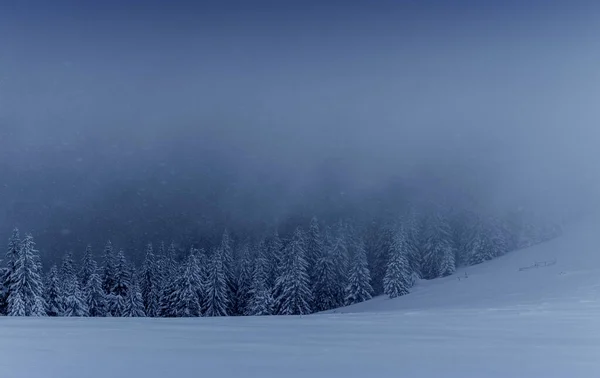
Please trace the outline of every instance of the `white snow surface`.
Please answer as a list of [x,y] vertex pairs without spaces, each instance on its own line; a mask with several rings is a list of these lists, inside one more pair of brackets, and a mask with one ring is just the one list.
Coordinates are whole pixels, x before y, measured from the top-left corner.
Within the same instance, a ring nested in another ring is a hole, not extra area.
[[[600,249],[597,245],[600,224],[589,223],[551,242],[511,253],[494,261],[460,270],[454,276],[418,284],[409,295],[392,300],[381,297],[329,313],[300,317],[202,318],[189,319],[148,319],[0,318],[0,378],[45,378],[218,377],[344,377],[463,377],[600,377]],[[518,271],[539,261],[555,261],[554,265]]]

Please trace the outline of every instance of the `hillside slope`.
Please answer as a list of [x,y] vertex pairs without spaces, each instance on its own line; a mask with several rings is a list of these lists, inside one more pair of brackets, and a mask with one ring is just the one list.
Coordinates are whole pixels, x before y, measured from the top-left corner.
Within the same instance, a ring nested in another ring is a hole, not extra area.
[[[46,377],[55,378],[147,378],[207,376],[229,378],[244,376],[255,377],[323,378],[406,377],[433,378],[504,377],[600,377],[600,307],[598,303],[600,287],[600,258],[595,246],[597,225],[589,224],[551,242],[513,253],[491,262],[467,269],[469,278],[458,280],[465,270],[452,277],[422,283],[409,295],[391,300],[382,297],[337,311],[347,314],[322,314],[300,317],[255,317],[168,319],[116,318],[0,318],[0,377],[21,378]],[[522,271],[518,268],[555,259],[557,264]]]
[[541,306],[565,302],[572,303],[594,301],[600,298],[600,248],[599,244],[600,222],[587,222],[566,230],[563,236],[548,242],[510,253],[497,259],[478,265],[460,269],[453,275],[445,278],[428,281],[421,281],[414,287],[409,295],[393,299],[381,296],[366,302],[333,311],[339,313],[380,312],[403,310],[421,310],[447,308],[476,308],[487,307],[494,308],[537,305]]

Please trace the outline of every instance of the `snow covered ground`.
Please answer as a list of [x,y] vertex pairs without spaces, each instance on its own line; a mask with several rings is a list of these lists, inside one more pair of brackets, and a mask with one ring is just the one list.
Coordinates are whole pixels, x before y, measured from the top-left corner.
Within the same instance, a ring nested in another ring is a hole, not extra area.
[[[590,224],[549,243],[510,254],[500,259],[468,269],[448,278],[419,284],[410,295],[393,300],[381,298],[330,313],[303,317],[166,319],[72,319],[0,318],[0,377],[13,378],[55,377],[59,378],[204,377],[435,377],[600,377],[600,249],[595,243],[600,225]],[[555,261],[554,265],[518,271],[539,261]]]

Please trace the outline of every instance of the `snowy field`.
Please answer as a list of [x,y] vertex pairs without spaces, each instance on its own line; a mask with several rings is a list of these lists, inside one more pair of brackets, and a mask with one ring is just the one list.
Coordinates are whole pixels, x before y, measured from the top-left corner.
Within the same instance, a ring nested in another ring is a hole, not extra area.
[[[479,266],[459,271],[455,276],[420,284],[410,295],[393,300],[382,297],[332,313],[301,317],[190,319],[78,319],[0,318],[0,378],[55,378],[204,377],[400,377],[600,377],[600,254],[595,242],[600,226],[592,225],[568,232],[564,237],[543,245],[516,252]],[[557,262],[549,266],[518,270],[532,265],[537,261]]]

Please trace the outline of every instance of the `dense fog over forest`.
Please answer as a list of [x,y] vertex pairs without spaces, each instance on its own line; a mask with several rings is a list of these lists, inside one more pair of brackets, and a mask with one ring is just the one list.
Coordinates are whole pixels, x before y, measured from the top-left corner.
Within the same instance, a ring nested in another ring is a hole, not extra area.
[[109,239],[140,264],[147,243],[174,242],[184,248],[217,245],[226,227],[236,240],[261,238],[277,229],[288,237],[297,225],[307,226],[313,215],[327,225],[350,219],[361,222],[390,217],[424,204],[462,209],[475,207],[500,216],[520,209],[555,222],[589,211],[597,205],[599,185],[597,144],[598,42],[590,4],[550,10],[535,6],[508,5],[502,9],[461,6],[451,9],[436,5],[326,6],[310,2],[303,6],[255,8],[174,3],[167,9],[155,2],[137,6],[126,2],[108,2],[96,6],[38,5],[35,12],[23,5],[2,5],[0,23],[0,240],[7,240],[14,226],[34,235],[43,258],[56,262],[69,250],[79,258],[90,242],[98,253]]

